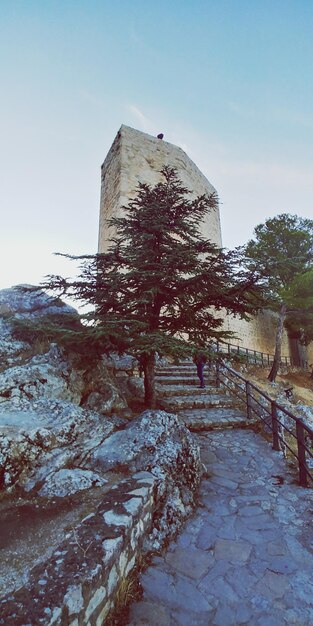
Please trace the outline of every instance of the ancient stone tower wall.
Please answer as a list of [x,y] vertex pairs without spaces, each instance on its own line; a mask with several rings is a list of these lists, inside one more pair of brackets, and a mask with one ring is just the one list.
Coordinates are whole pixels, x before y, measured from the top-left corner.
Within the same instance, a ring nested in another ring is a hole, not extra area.
[[[215,191],[213,187],[182,149],[174,145],[123,125],[120,129],[106,158],[101,169],[101,195],[98,251],[103,252],[107,250],[108,240],[113,233],[108,231],[107,220],[112,217],[121,215],[121,206],[127,205],[129,201],[136,193],[138,182],[154,185],[163,180],[160,171],[165,164],[176,168],[183,183],[191,192],[194,197],[203,194],[210,194]],[[202,226],[202,231],[204,235],[221,247],[221,231],[219,213],[218,209],[210,212]]]
[[[269,311],[261,311],[260,313],[248,321],[229,315],[225,315],[225,321],[223,325],[223,330],[234,332],[234,337],[228,341],[232,344],[237,345],[262,352],[266,354],[274,354],[276,331],[276,324],[277,318],[275,314]],[[289,340],[286,331],[284,331],[282,341],[282,356],[290,356]]]
[[[187,188],[191,191],[192,196],[213,193],[214,188],[197,167],[182,149],[172,144],[136,130],[127,126],[122,125],[101,168],[101,190],[98,252],[106,252],[108,245],[108,240],[114,233],[108,230],[107,221],[111,217],[121,215],[122,207],[128,204],[129,200],[136,195],[136,188],[139,182],[155,185],[162,179],[160,171],[164,165],[169,165],[177,169],[179,177]],[[269,312],[263,312],[249,322],[225,315],[224,329],[233,331],[237,337],[232,339],[231,343],[263,352],[272,354],[275,346],[275,315]],[[219,209],[210,212],[202,226],[203,235],[221,247],[222,243]],[[287,335],[284,331],[282,350],[283,355],[290,356],[289,344]]]

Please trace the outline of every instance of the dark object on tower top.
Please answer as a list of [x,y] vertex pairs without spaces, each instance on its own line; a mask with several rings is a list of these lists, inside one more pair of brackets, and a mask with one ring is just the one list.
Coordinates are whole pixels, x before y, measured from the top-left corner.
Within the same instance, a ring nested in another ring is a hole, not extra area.
[[164,135],[165,134],[161,133],[157,135],[157,138],[161,140],[163,139]]

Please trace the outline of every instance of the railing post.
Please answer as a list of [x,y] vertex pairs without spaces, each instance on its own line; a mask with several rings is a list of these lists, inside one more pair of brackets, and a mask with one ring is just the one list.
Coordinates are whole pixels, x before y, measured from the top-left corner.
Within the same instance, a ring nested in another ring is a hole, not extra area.
[[271,411],[272,427],[273,449],[277,451],[280,451],[279,430],[278,428],[277,411],[277,407],[275,403],[276,402],[271,402]]
[[270,356],[268,352],[267,356],[268,366],[270,366]]
[[216,360],[216,387],[219,388],[220,386],[221,381],[220,380],[220,369],[219,362],[220,361]]
[[261,352],[261,356],[262,366],[264,366],[263,356],[263,352]]
[[247,418],[250,419],[252,418],[252,409],[251,396],[252,398],[251,389],[251,385],[249,381],[246,381],[246,400],[247,414]]
[[256,350],[254,350],[254,363],[256,364],[257,363]]
[[296,429],[298,452],[299,474],[299,482],[300,486],[307,487],[308,485],[307,467],[306,463],[305,442],[305,438],[303,424],[297,420],[296,425]]

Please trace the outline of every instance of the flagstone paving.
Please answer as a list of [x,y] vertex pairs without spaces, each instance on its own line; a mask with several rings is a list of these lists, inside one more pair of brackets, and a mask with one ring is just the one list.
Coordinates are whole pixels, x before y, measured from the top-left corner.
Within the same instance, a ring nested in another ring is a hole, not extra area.
[[[312,491],[297,486],[295,472],[261,435],[251,430],[235,428],[224,430],[218,429],[195,435],[200,445],[205,472],[200,489],[198,507],[181,532],[162,554],[153,557],[151,565],[141,576],[142,599],[130,607],[129,626],[224,626],[246,624],[250,626],[280,626],[284,625],[313,626],[313,578]],[[203,411],[226,411],[231,420],[231,409],[203,409]],[[182,409],[182,418],[187,419],[190,409]],[[236,409],[238,419],[244,420],[244,416]],[[200,409],[194,409],[195,414],[199,417]]]

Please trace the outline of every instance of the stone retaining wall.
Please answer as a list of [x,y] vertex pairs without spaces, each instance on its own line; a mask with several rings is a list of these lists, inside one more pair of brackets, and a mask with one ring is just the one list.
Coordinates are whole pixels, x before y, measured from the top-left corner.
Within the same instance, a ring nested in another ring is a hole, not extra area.
[[95,512],[86,517],[76,529],[69,533],[65,541],[61,544],[48,561],[35,567],[30,574],[29,582],[18,591],[2,599],[0,605],[0,624],[7,626],[103,626],[108,613],[113,608],[117,592],[122,581],[134,567],[152,527],[153,519],[158,507],[157,487],[158,481],[150,472],[138,472],[117,485],[107,494]]

